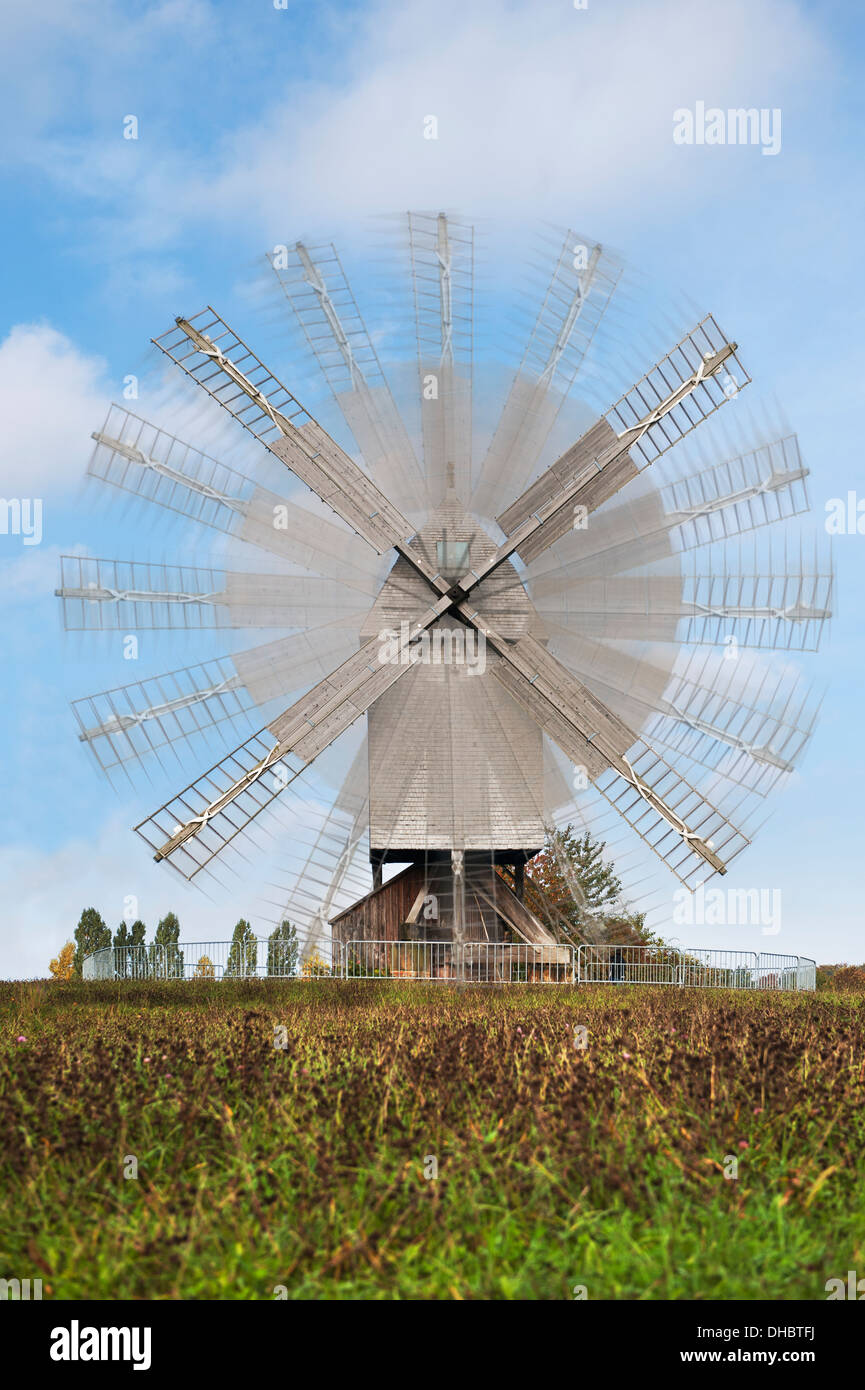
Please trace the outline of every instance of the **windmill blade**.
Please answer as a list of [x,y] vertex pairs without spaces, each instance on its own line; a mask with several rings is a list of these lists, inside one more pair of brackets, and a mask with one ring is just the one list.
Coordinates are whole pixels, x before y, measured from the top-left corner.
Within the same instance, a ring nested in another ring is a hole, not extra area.
[[[598,800],[605,814],[588,805],[583,782],[578,791],[574,784],[575,768],[567,759],[557,744],[547,737],[544,741],[544,770],[545,802],[547,809],[546,824],[560,828],[576,823],[580,833],[588,832],[601,843],[616,865],[616,876],[622,883],[621,905],[624,911],[631,910],[627,905],[628,894],[638,897],[643,908],[646,904],[647,882],[645,859],[639,839],[634,837],[631,828],[603,797]],[[571,891],[572,898],[579,903],[584,895],[573,868],[565,857],[558,865]],[[583,930],[599,941],[607,939],[604,924],[587,917]]]
[[377,592],[386,568],[364,541],[335,524],[318,517],[146,421],[117,406],[112,406],[103,430],[93,434],[96,445],[87,474],[135,496],[233,536],[292,563],[327,576],[340,577],[346,585],[372,595]]
[[409,645],[450,606],[451,599],[445,595],[396,639],[395,660],[384,659],[379,636],[370,640],[301,699],[134,829],[155,851],[156,860],[167,859],[190,880],[241,833],[307,766],[412,667],[408,654]]
[[797,436],[791,435],[770,442],[709,468],[665,485],[662,490],[662,498],[670,521],[678,527],[681,548],[690,549],[777,522],[808,510],[808,499],[804,481],[809,471],[803,464]]
[[664,666],[553,627],[550,647],[591,691],[624,720],[640,728],[647,739],[723,775],[728,780],[764,797],[801,757],[812,732],[815,712],[807,710],[807,700],[796,697],[796,681],[736,662],[713,658],[711,654],[695,654],[682,669]]
[[587,577],[573,580],[534,605],[543,619],[551,619],[570,631],[598,638],[670,642],[675,638],[681,619],[691,613],[682,596],[683,581],[680,573],[664,574],[651,573],[642,575]]
[[412,213],[407,214],[416,320],[424,460],[429,505],[435,506],[443,501],[452,468],[453,486],[462,502],[471,495],[471,482],[474,235],[472,227],[442,214]]
[[72,708],[80,728],[79,739],[88,745],[105,773],[123,764],[142,761],[147,755],[212,730],[215,726],[247,717],[255,707],[309,685],[356,647],[356,634],[337,627],[317,632],[304,632],[225,657],[191,666],[73,701]]
[[736,357],[736,344],[729,342],[709,315],[623,397],[497,519],[508,537],[502,552],[508,555],[516,552],[526,564],[573,527],[574,506],[583,506],[590,514],[715,411],[750,380]]
[[808,710],[808,697],[791,692],[781,715],[766,711],[715,691],[701,690],[683,678],[680,694],[673,690],[669,698],[669,709],[659,712],[645,724],[645,736],[674,755],[680,755],[715,771],[727,781],[734,782],[763,798],[785,777],[793,771],[804,753],[814,728],[816,710]]
[[698,552],[701,568],[697,569],[697,553],[692,571],[684,576],[682,599],[683,618],[681,641],[691,644],[777,650],[816,651],[831,613],[834,579],[831,557],[820,558],[815,541],[807,558],[801,540],[797,548],[790,545],[785,534],[783,548],[768,545],[761,555],[756,547],[745,557],[741,544],[733,555],[728,547],[704,547]]
[[510,644],[496,634],[468,604],[460,604],[460,612],[482,635],[500,659],[492,663],[493,674],[575,763],[584,765],[593,784],[685,885],[692,886],[707,869],[724,874],[727,862],[749,844],[748,838],[712,806],[537,642],[530,635]]
[[470,506],[480,516],[493,517],[506,499],[520,493],[531,479],[551,429],[576,376],[622,273],[601,246],[573,231],[568,231],[518,370],[484,460]]
[[424,481],[406,430],[334,245],[308,246],[298,241],[293,248],[280,248],[268,258],[281,287],[328,382],[371,473],[399,509],[408,512],[424,509],[426,500]]
[[240,677],[257,705],[262,706],[270,700],[282,698],[294,691],[306,688],[333,669],[334,662],[341,663],[357,652],[359,624],[350,624],[344,615],[335,621],[318,628],[303,631],[236,653],[233,658]]
[[233,721],[247,714],[252,704],[231,659],[221,658],[75,700],[71,706],[79,726],[79,741],[86,743],[106,773],[177,742],[207,731],[225,721]]
[[559,589],[536,601],[537,612],[545,619],[552,619],[571,631],[598,638],[669,643],[676,639],[684,644],[791,650],[817,650],[823,629],[831,614],[832,573],[789,572],[789,560],[773,564],[770,551],[761,572],[743,573],[739,562],[724,551],[716,558],[701,551],[700,561],[710,572],[693,571],[688,574],[643,573],[638,575],[581,577],[564,582]]
[[263,444],[380,555],[410,538],[415,530],[372,481],[329,436],[307,410],[209,306],[190,320],[177,318],[175,327],[153,341],[160,349]]
[[304,576],[264,575],[228,571],[225,575],[225,603],[231,615],[233,627],[297,627],[305,629],[315,629],[344,627],[357,634],[370,607],[369,598],[357,591],[347,590],[339,580]]
[[60,587],[54,593],[61,601],[65,631],[209,629],[230,626],[225,608],[225,575],[221,571],[180,565],[170,565],[62,555]]
[[62,600],[64,626],[67,631],[133,631],[316,627],[326,624],[342,625],[358,630],[369,607],[368,599],[331,580],[288,575],[251,573],[78,556],[61,556],[61,585],[54,594]]
[[530,565],[526,582],[536,603],[547,594],[557,592],[564,580],[590,575],[621,573],[679,552],[696,549],[786,520],[809,510],[805,481],[808,471],[801,463],[796,436],[789,436],[667,484],[643,496],[600,509],[586,530],[573,530]]
[[[643,490],[641,495],[604,506],[594,513],[584,529],[573,529],[551,546],[526,569],[523,578],[535,604],[557,595],[570,580],[618,574],[675,556],[676,522],[668,519],[658,490]],[[640,486],[635,480],[632,491]]]

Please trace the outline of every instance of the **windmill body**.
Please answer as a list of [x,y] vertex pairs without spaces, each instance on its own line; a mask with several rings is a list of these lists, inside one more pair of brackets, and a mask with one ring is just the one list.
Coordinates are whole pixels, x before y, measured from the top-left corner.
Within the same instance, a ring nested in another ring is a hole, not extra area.
[[[407,677],[377,700],[368,712],[370,751],[370,854],[394,861],[452,849],[493,854],[536,852],[543,842],[542,734],[536,723],[502,688],[487,664],[496,659],[480,637],[451,611],[442,616],[401,659],[413,662]],[[411,542],[411,547],[452,581],[490,558],[497,548],[452,494]],[[426,603],[425,582],[402,557],[395,564],[361,631],[363,637],[383,637],[410,622]],[[539,619],[512,565],[477,590],[477,608],[510,641],[540,629]]]

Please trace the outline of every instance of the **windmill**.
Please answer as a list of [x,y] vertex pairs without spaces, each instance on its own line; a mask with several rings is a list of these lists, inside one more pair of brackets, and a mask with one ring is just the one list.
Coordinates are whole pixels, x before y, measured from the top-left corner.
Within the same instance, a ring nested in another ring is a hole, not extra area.
[[[754,809],[800,760],[815,714],[790,673],[740,656],[738,650],[814,650],[830,611],[832,569],[809,541],[789,541],[787,522],[808,508],[797,439],[788,433],[699,467],[686,438],[740,394],[749,381],[735,344],[708,315],[680,335],[607,410],[588,419],[562,449],[556,444],[574,383],[609,312],[621,271],[600,245],[567,233],[485,454],[473,465],[473,232],[442,213],[409,215],[408,224],[417,349],[414,389],[401,412],[334,249],[298,243],[270,257],[276,279],[356,443],[360,464],[211,307],[153,339],[164,355],[263,446],[251,476],[115,406],[98,433],[90,475],[255,548],[282,568],[259,572],[64,557],[60,593],[69,628],[278,628],[276,640],[75,703],[81,735],[107,769],[133,763],[199,734],[223,740],[225,726],[283,702],[266,722],[135,827],[156,857],[193,881],[247,843],[264,817],[308,785],[309,773],[364,722],[367,742],[342,762],[337,791],[307,838],[295,837],[288,913],[302,920],[310,950],[326,931],[423,935],[457,942],[513,936],[538,945],[561,940],[554,920],[541,921],[521,899],[522,872],[563,807],[610,839],[612,825],[623,825],[628,844],[657,858],[688,889],[719,873],[749,844]],[[291,474],[324,505],[312,512],[283,490]],[[762,544],[763,532],[784,532],[782,549]],[[409,866],[385,883],[385,864]],[[515,891],[494,871],[509,864]],[[672,477],[659,476],[673,450]]]

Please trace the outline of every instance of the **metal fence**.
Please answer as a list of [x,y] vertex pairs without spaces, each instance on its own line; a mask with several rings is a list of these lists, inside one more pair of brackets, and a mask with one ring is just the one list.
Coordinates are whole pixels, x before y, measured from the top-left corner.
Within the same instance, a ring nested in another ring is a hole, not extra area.
[[435,942],[364,940],[325,943],[303,962],[294,963],[286,951],[263,938],[248,938],[243,942],[180,943],[171,946],[107,947],[84,958],[84,979],[129,979],[356,978],[504,984],[508,983],[650,985],[780,991],[816,989],[816,965],[813,959],[792,955],[716,949],[601,945],[563,946],[476,942]]
[[576,952],[572,946],[473,942],[428,942],[351,940],[345,947],[345,975],[350,978],[390,978],[435,981],[460,981],[482,983],[577,983]]
[[649,946],[584,945],[578,948],[578,977],[580,983],[647,984],[710,988],[726,988],[753,990],[814,990],[816,986],[816,963],[811,959],[798,956],[719,949]]

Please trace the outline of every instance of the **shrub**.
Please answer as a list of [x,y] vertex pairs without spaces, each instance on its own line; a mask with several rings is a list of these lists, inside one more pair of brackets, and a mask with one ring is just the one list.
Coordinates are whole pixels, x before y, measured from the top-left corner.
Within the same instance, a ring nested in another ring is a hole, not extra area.
[[57,958],[50,960],[49,969],[53,979],[63,981],[68,980],[72,977],[74,969],[74,962],[75,946],[72,941],[68,941],[61,950]]

